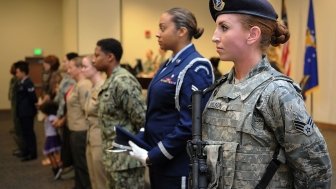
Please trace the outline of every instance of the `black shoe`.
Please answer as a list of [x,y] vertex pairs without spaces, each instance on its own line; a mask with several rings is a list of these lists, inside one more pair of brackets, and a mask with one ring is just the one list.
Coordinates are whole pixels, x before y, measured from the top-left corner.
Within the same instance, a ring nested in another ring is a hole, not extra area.
[[73,166],[71,165],[67,167],[63,167],[62,175],[64,174],[68,174],[66,173],[73,171]]
[[69,167],[64,169],[63,167],[63,173],[62,171],[61,178],[64,179],[70,179],[74,178],[74,174],[75,176],[73,166]]
[[24,157],[20,160],[23,162],[29,161],[37,159],[37,156],[33,156],[29,155]]
[[58,168],[58,170],[55,175],[54,178],[54,180],[56,180],[60,179],[62,174],[63,170],[62,168]]

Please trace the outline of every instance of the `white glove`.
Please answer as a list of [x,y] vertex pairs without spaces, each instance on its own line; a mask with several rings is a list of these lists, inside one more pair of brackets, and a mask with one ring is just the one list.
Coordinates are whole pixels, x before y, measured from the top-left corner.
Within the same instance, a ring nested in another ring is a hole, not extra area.
[[139,160],[144,164],[142,165],[146,165],[146,160],[148,156],[148,151],[147,151],[144,149],[140,147],[131,141],[129,141],[129,145],[130,145],[132,149],[133,150],[129,152],[130,155],[135,158]]

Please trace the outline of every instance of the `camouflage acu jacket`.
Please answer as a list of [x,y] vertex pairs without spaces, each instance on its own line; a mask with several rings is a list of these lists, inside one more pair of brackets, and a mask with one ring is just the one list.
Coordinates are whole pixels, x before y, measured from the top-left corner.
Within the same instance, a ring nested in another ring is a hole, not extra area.
[[108,170],[111,171],[123,170],[142,166],[140,162],[131,157],[126,153],[116,153],[106,152],[106,149],[110,148],[115,137],[114,127],[119,125],[131,132],[135,134],[139,132],[140,128],[144,126],[146,109],[145,102],[141,90],[141,86],[135,77],[126,70],[119,66],[114,69],[110,77],[106,79],[105,83],[102,86],[98,96],[99,99],[98,116],[102,131],[103,161]]
[[259,182],[277,147],[281,146],[281,150],[278,158],[282,163],[267,188],[298,188],[302,189],[315,188],[330,188],[331,176],[331,162],[323,136],[308,114],[298,88],[292,81],[274,70],[265,57],[249,74],[244,80],[237,84],[233,84],[234,70],[229,73],[227,81],[214,91],[203,114],[203,133],[209,144],[206,148],[208,156],[207,160],[210,170],[209,188],[232,188],[249,189],[254,188]]

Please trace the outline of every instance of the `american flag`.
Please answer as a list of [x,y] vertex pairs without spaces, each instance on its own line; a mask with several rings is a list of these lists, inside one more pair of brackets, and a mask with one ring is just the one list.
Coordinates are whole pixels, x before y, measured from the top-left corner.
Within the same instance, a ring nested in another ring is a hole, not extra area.
[[[291,71],[291,64],[290,55],[289,44],[289,40],[284,44],[282,46],[281,63],[282,69],[285,75],[289,76]],[[288,28],[288,25],[287,12],[285,4],[285,0],[282,0],[281,14],[281,18],[284,25]]]

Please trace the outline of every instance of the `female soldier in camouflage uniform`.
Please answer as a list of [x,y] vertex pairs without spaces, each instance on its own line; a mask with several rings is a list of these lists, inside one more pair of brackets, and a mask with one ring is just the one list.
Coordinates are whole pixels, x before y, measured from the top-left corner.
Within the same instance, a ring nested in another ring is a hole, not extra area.
[[[272,68],[265,54],[267,48],[270,44],[274,46],[284,43],[290,38],[286,27],[277,23],[277,16],[271,4],[266,0],[210,0],[210,9],[211,15],[216,22],[216,28],[212,39],[216,46],[217,51],[222,61],[234,61],[234,66],[228,75],[223,79],[221,84],[215,89],[203,113],[203,129],[204,137],[210,145],[206,146],[208,164],[210,172],[209,188],[244,188],[248,189],[255,188],[330,188],[332,170],[329,155],[326,144],[319,130],[307,112],[298,85]],[[271,171],[265,169],[271,163],[276,167],[274,177]]]

